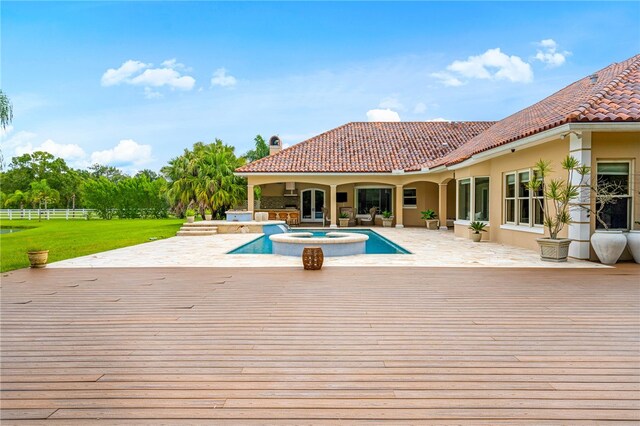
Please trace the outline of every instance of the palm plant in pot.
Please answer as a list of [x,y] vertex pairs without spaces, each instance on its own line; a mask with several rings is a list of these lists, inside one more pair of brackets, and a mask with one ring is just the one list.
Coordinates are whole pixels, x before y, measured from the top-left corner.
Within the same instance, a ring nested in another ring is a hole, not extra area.
[[339,226],[342,227],[348,227],[349,225],[350,216],[349,213],[345,212],[341,212],[339,216]]
[[437,229],[438,225],[437,215],[434,210],[430,209],[429,209],[425,211],[421,211],[421,219],[424,220],[427,228],[433,230]]
[[541,197],[536,197],[543,219],[543,223],[549,235],[548,237],[538,238],[537,241],[541,251],[541,261],[566,262],[568,255],[568,250],[572,240],[568,238],[559,238],[560,233],[566,225],[571,224],[570,203],[580,195],[579,188],[581,184],[573,184],[573,176],[577,173],[584,177],[588,172],[588,167],[580,165],[577,159],[569,155],[561,163],[562,168],[566,173],[566,179],[556,178],[548,178],[552,171],[549,161],[539,160],[534,167],[534,178],[529,181],[527,188],[534,193],[541,194]]
[[478,221],[474,221],[470,223],[469,228],[469,229],[474,232],[471,233],[471,238],[473,242],[480,242],[482,238],[482,236],[481,232],[486,232],[486,223]]
[[394,218],[391,212],[389,211],[383,211],[382,214],[382,218],[383,226],[386,227],[391,227]]
[[211,209],[207,207],[204,212],[205,220],[209,221],[212,220],[212,211]]
[[195,215],[196,213],[194,209],[188,208],[185,213],[187,221],[187,223],[194,223],[195,219]]

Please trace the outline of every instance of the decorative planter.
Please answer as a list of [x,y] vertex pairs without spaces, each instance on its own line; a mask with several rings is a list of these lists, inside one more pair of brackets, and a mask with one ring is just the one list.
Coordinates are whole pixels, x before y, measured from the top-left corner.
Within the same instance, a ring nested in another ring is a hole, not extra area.
[[636,263],[640,263],[640,230],[632,230],[626,234],[627,242],[630,251]]
[[48,250],[43,250],[41,251],[30,251],[27,253],[29,258],[31,268],[45,268],[48,258]]
[[471,240],[476,243],[481,241],[482,237],[482,234],[479,232],[474,232],[470,234]]
[[212,220],[212,214],[206,214],[205,212],[205,220],[209,221]]
[[569,246],[572,240],[570,239],[561,239],[539,238],[536,240],[540,248],[541,256],[541,260],[555,262],[565,262],[567,261]]
[[425,219],[425,222],[427,229],[433,230],[437,230],[438,228],[438,222],[440,222],[436,219]]
[[194,223],[195,219],[195,216],[188,216],[186,217],[187,223]]
[[324,257],[323,253],[322,248],[318,247],[304,247],[302,254],[302,258],[303,264],[305,270],[318,270],[322,268]]
[[393,217],[389,218],[384,218],[382,219],[383,227],[391,227],[394,219]]
[[603,230],[596,230],[594,234],[590,237],[591,244],[600,262],[607,265],[612,265],[617,262],[627,244],[627,239],[621,231]]
[[339,218],[339,226],[342,227],[348,227],[349,225],[349,218]]

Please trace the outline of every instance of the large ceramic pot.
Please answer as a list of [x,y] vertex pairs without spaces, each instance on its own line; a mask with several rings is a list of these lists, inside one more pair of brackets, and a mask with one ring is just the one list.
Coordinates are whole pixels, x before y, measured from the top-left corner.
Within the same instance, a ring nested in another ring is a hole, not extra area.
[[339,218],[339,226],[342,227],[348,227],[349,225],[349,218]]
[[555,262],[566,262],[567,260],[569,247],[572,240],[570,239],[553,239],[544,237],[546,238],[538,238],[537,240],[540,250],[541,256],[541,260]]
[[626,233],[627,243],[630,251],[636,263],[640,263],[640,230],[631,230],[627,235]]
[[383,225],[383,227],[391,227],[393,222],[393,217],[389,218],[384,218],[382,219]]
[[594,234],[591,237],[591,244],[597,256],[602,263],[608,265],[612,265],[617,262],[627,244],[627,239],[622,231],[600,230],[596,230]]
[[195,219],[195,216],[188,216],[186,217],[187,223],[194,223]]
[[472,232],[470,235],[471,240],[476,243],[481,241],[482,237],[482,234],[479,232]]
[[28,251],[28,256],[30,263],[31,268],[45,268],[48,258],[48,250],[34,250],[32,251]]

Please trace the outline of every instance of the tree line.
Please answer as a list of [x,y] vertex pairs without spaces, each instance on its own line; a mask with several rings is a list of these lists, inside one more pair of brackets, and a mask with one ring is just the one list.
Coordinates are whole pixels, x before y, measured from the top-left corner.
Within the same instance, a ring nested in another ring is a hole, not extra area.
[[60,208],[71,209],[84,208],[95,209],[98,216],[103,219],[120,218],[163,218],[172,213],[182,218],[187,209],[194,209],[202,215],[209,212],[220,219],[227,209],[243,203],[246,198],[246,179],[234,175],[234,170],[247,163],[269,155],[269,147],[261,136],[257,135],[255,139],[255,148],[242,156],[237,156],[234,148],[217,139],[212,143],[196,142],[191,149],[185,149],[182,155],[172,159],[157,173],[151,170],[143,170],[131,176],[114,167],[96,164],[86,169],[76,169],[69,167],[63,159],[41,151],[13,157],[7,169],[0,172],[0,205],[6,208]]

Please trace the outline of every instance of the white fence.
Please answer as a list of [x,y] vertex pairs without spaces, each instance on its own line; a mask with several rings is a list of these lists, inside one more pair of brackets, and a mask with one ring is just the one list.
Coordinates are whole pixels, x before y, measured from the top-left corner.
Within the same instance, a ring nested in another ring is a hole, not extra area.
[[77,219],[86,220],[88,212],[95,215],[95,210],[91,209],[0,209],[0,220],[37,220],[40,218],[45,220],[60,219],[70,220]]

